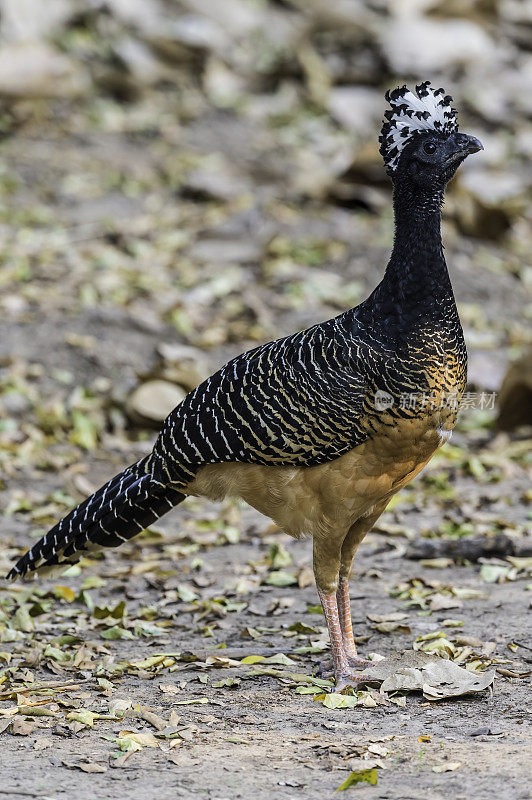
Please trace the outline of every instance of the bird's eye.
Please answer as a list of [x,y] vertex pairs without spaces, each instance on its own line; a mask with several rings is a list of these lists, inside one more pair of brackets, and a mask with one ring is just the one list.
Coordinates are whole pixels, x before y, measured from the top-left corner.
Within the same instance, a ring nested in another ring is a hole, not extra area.
[[434,142],[428,141],[424,143],[423,148],[426,154],[433,154],[436,150],[436,146]]

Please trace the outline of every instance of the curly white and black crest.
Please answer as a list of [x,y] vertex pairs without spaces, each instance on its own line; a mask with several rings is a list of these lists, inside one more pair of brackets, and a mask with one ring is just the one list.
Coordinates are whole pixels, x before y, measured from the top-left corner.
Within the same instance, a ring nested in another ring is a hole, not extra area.
[[408,89],[406,85],[387,92],[385,96],[391,107],[385,114],[385,119],[379,139],[380,143],[380,151],[389,173],[393,173],[397,167],[401,152],[415,134],[432,130],[447,136],[458,130],[456,111],[452,106],[452,99],[442,88],[433,89],[428,80],[416,86],[415,94]]

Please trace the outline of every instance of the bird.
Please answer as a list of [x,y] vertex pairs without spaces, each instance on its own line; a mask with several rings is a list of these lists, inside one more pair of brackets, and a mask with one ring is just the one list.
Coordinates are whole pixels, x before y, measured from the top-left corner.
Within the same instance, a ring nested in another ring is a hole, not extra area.
[[351,620],[349,584],[356,551],[395,493],[414,478],[452,434],[466,382],[467,352],[442,246],[441,213],[445,187],[466,157],[484,148],[477,138],[460,132],[451,97],[425,80],[411,91],[405,85],[386,92],[387,106],[379,139],[381,156],[393,186],[394,244],[381,281],[363,303],[312,327],[256,347],[231,360],[189,393],[165,420],[151,452],[122,471],[66,515],[13,566],[7,577],[12,579],[76,563],[87,551],[118,546],[135,536],[191,495],[216,501],[237,496],[268,517],[292,538],[311,537],[315,580],[329,634],[335,692],[361,683],[367,661],[358,655]]

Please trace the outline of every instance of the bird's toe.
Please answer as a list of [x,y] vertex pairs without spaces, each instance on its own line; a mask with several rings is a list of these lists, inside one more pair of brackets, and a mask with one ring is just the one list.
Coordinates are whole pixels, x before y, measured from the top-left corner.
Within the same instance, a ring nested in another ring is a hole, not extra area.
[[369,677],[363,674],[355,674],[348,672],[343,673],[337,673],[335,677],[336,681],[336,685],[333,691],[336,693],[342,692],[344,688],[351,687],[358,688],[360,684],[369,680]]
[[361,658],[357,655],[352,655],[348,654],[347,656],[349,665],[357,669],[362,669],[366,667],[371,666],[372,662],[366,659]]

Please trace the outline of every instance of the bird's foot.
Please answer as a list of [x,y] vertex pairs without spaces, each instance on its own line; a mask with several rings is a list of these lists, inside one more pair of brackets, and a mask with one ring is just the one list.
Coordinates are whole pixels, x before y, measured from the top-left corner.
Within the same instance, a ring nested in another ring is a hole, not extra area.
[[349,665],[358,669],[362,669],[372,665],[372,662],[369,660],[361,658],[355,653],[354,655],[347,653],[347,657]]
[[373,663],[366,659],[361,658],[358,653],[354,644],[344,641],[344,651],[346,655],[349,665],[358,669],[361,669],[369,666]]
[[332,692],[337,693],[341,693],[345,688],[350,687],[357,689],[362,682],[368,680],[368,676],[361,674],[353,674],[349,672],[340,672],[335,675],[336,685]]
[[[319,661],[317,673],[320,677],[325,678],[335,677],[335,673],[333,659],[329,658],[330,659],[325,659],[320,662]],[[349,666],[358,669],[363,669],[366,667],[371,666],[373,662],[359,657],[355,650],[355,655],[347,651],[346,655]]]

